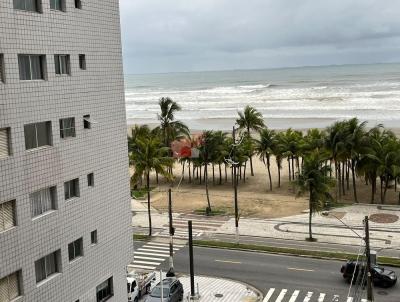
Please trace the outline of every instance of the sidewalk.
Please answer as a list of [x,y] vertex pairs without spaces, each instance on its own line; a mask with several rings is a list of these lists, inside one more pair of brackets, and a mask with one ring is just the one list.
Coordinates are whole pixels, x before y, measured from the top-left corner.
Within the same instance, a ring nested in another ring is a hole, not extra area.
[[[206,302],[230,302],[234,301],[241,302],[256,302],[262,300],[262,294],[256,290],[242,283],[237,282],[225,279],[211,277],[195,276],[195,290],[197,293],[197,285],[199,289],[200,299],[195,301]],[[189,301],[187,296],[190,296],[190,277],[188,276],[178,278],[182,283],[184,290],[184,301]]]
[[[288,217],[273,219],[241,218],[239,222],[239,233],[243,236],[251,236],[301,241],[308,237],[308,213]],[[313,236],[321,243],[329,243],[359,246],[362,240],[346,226],[333,217],[327,217],[317,214],[313,216],[312,225]],[[396,207],[384,207],[380,210],[377,205],[353,205],[345,207],[334,209],[335,215],[340,216],[342,221],[349,226],[361,236],[364,236],[364,231],[363,220],[365,216],[370,216],[373,214],[388,214],[394,217],[400,216],[400,208]],[[387,249],[400,251],[400,219],[396,219],[398,220],[391,223],[378,223],[370,220],[370,228],[371,248],[378,250]],[[147,209],[144,204],[137,201],[132,201],[134,214],[132,221],[132,226],[144,228],[148,226]],[[233,217],[220,224],[217,228],[211,229],[205,228],[203,232],[206,235],[219,234],[235,234],[235,225]],[[152,213],[153,228],[164,229],[168,222],[168,217],[167,213],[158,213],[155,209]],[[190,215],[174,213],[174,218],[184,219],[185,216],[191,219]],[[204,224],[207,224],[207,218],[203,216],[204,220]],[[197,222],[201,220],[201,216],[198,216]]]

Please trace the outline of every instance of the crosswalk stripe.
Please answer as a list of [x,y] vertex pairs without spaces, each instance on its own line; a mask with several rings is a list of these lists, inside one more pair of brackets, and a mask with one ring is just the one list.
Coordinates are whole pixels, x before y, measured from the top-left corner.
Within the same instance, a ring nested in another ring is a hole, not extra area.
[[149,260],[160,261],[164,261],[165,259],[166,258],[162,258],[150,257],[140,256],[134,255],[134,262],[137,259]]
[[285,295],[287,291],[287,289],[282,289],[277,299],[276,298],[276,302],[281,302]]
[[[157,250],[164,251],[168,251],[169,253],[169,247],[154,246],[144,245],[146,246],[142,246],[142,248],[147,248]],[[180,249],[178,248],[174,248],[172,249],[176,251]]]
[[313,292],[307,292],[307,294],[303,301],[304,302],[309,302],[313,294]]
[[[169,243],[153,242],[149,242],[145,245],[161,246],[168,246],[169,248]],[[183,246],[185,245],[175,244],[176,243],[172,244],[175,246],[173,247],[181,248],[185,247]]]
[[157,267],[151,266],[138,265],[132,264],[134,265],[128,265],[129,268],[135,268],[144,269],[153,270]]
[[140,251],[153,252],[157,253],[161,255],[169,256],[169,252],[167,251],[163,251],[151,249],[143,248],[139,248],[136,250]]
[[270,288],[268,292],[263,301],[264,302],[268,302],[271,297],[273,294],[275,290],[275,288]]
[[367,299],[361,299],[361,302],[367,302]]
[[323,302],[326,294],[324,293],[320,293],[318,300],[318,302]]
[[295,302],[298,296],[300,291],[299,290],[295,290],[292,295],[289,301],[290,302]]
[[143,255],[163,257],[166,258],[164,257],[169,257],[169,254],[162,254],[156,253],[146,252],[136,251],[134,252],[136,256],[136,254]]
[[[218,227],[226,222],[227,221],[220,222],[222,221],[209,220],[211,221],[198,219],[192,219],[193,227],[194,227],[197,225],[214,225]],[[187,226],[187,221],[189,220],[179,219],[181,220],[176,219],[174,221],[173,219],[173,224],[179,224]]]
[[156,266],[160,264],[160,262],[156,262],[144,261],[140,260],[136,261],[135,259],[134,264],[139,264],[139,265],[143,264],[148,265],[154,265]]
[[353,297],[348,297],[346,302],[352,302],[353,301]]

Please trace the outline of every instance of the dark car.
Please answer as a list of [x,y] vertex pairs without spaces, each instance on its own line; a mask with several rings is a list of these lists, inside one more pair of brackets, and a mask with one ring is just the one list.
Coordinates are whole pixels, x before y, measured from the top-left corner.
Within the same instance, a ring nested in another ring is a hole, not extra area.
[[[182,301],[183,299],[183,293],[184,293],[182,284],[179,280],[173,277],[171,278],[167,278],[163,280],[162,280],[163,301],[166,302],[175,302]],[[146,300],[146,302],[157,302],[161,301],[161,282],[154,287],[150,293],[149,297]]]
[[[371,269],[372,274],[372,278],[373,284],[378,286],[385,287],[390,287],[396,284],[397,280],[397,277],[394,271],[375,265]],[[359,277],[363,275],[366,268],[365,264],[357,263],[354,261],[349,261],[341,267],[341,273],[343,274],[343,278],[350,283],[353,277],[353,273],[355,272],[353,282],[360,279]]]

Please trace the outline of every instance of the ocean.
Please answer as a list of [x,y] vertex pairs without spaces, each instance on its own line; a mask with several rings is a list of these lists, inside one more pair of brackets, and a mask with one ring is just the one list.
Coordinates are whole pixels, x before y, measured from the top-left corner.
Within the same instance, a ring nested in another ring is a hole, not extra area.
[[193,130],[209,130],[213,129],[228,130],[233,128],[238,111],[250,104],[262,113],[268,126],[277,129],[284,129],[290,127],[301,129],[312,127],[325,127],[334,121],[357,117],[368,122],[371,127],[380,123],[390,128],[400,128],[400,64],[375,64],[371,65],[353,65],[247,70],[193,72],[135,75],[125,75],[125,87],[127,118],[128,124],[157,124],[158,102],[161,97],[170,97],[183,108],[176,114],[176,118],[186,123]]

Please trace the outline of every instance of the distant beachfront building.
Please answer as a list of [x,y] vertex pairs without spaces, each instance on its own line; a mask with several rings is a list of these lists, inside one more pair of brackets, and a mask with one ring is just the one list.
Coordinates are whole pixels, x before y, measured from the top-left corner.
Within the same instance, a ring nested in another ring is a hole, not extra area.
[[125,269],[134,254],[130,226],[131,219],[127,157],[126,124],[118,0],[0,0],[0,7],[0,301],[80,302],[85,301],[127,301]]

